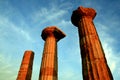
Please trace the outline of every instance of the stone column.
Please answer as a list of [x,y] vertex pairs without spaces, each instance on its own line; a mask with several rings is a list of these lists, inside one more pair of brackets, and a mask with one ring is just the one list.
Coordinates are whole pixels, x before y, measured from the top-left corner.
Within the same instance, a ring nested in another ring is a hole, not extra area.
[[39,80],[58,80],[58,68],[57,53],[57,42],[64,37],[65,37],[65,34],[60,30],[56,27],[54,26],[50,27],[45,28],[42,32],[42,36],[41,34],[43,40],[45,40],[44,49],[42,59],[40,71]]
[[32,68],[34,56],[34,52],[30,51],[25,51],[22,61],[19,72],[18,73],[17,79],[15,80],[31,80],[32,72]]
[[80,43],[81,52],[82,62],[82,66],[83,80],[113,80],[113,78],[109,68],[107,64],[107,63],[103,49],[101,44],[97,33],[94,25],[93,20],[96,15],[96,11],[94,9],[90,8],[79,7],[77,10],[73,11],[73,13],[71,19],[72,23],[77,27],[78,27]]

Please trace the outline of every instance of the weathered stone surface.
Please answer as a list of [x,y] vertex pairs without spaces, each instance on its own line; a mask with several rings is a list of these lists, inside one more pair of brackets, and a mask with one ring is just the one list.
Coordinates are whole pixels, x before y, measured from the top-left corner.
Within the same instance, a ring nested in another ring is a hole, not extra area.
[[90,8],[85,8],[81,6],[76,10],[74,11],[73,12],[71,19],[72,22],[77,28],[80,21],[83,17],[86,17],[90,19],[94,19],[94,18],[96,15],[96,11],[94,9]]
[[45,28],[42,32],[42,36],[41,34],[43,40],[46,40],[47,37],[53,37],[51,36],[56,37],[54,38],[58,41],[66,36],[65,35],[60,29],[59,29],[55,26],[51,26],[53,27],[49,27]]
[[79,7],[77,10],[73,11],[73,13],[71,19],[72,23],[76,26],[78,27],[79,32],[81,53],[82,61],[82,68],[83,76],[83,80],[113,80],[113,78],[109,68],[107,64],[107,63],[103,49],[101,44],[97,33],[94,25],[93,20],[96,14],[95,10],[91,8],[89,8]]
[[32,70],[33,61],[34,57],[34,52],[30,51],[25,51],[22,61],[19,72],[18,73],[17,79],[15,80],[31,80]]
[[58,80],[58,68],[57,53],[57,41],[58,41],[64,37],[65,37],[65,34],[60,30],[56,27],[54,26],[49,27],[45,28],[42,32],[42,35],[41,35],[43,39],[44,41],[45,39],[44,49],[42,59],[40,71],[39,80]]

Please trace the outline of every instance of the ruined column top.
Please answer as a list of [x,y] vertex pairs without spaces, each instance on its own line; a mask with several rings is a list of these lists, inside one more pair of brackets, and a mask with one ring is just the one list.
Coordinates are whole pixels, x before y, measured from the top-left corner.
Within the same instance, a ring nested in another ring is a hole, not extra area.
[[58,41],[66,36],[62,31],[55,26],[52,26],[45,28],[42,32],[41,36],[43,40],[46,40],[46,38],[51,36],[56,38],[57,42]]
[[71,18],[71,23],[72,21],[73,25],[78,26],[78,23],[82,17],[87,17],[92,19],[93,20],[96,15],[96,11],[92,8],[86,8],[81,6],[79,7],[78,8],[78,9],[74,11],[73,12]]
[[24,52],[35,53],[31,50],[27,50]]
[[27,54],[32,54],[34,57],[34,52],[31,50],[26,50],[24,56],[29,55]]

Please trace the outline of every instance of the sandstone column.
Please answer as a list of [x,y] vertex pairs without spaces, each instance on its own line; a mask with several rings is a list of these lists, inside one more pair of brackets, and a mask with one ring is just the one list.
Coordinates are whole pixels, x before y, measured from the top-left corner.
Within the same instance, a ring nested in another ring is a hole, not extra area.
[[32,70],[33,61],[34,57],[34,52],[30,51],[25,51],[22,61],[19,72],[18,73],[17,79],[15,80],[31,80]]
[[113,80],[113,78],[109,68],[107,64],[107,63],[103,49],[101,44],[97,33],[94,25],[93,20],[96,15],[96,11],[94,9],[90,8],[79,7],[77,10],[73,11],[73,13],[71,19],[72,23],[76,26],[78,27],[80,43],[81,52],[82,62],[82,68],[83,76],[83,80]]
[[40,71],[39,80],[58,80],[58,69],[57,54],[57,42],[64,37],[65,37],[65,34],[60,30],[56,27],[54,26],[50,27],[45,28],[42,32],[42,35],[41,35],[43,39],[44,41],[45,39],[44,49],[42,59]]

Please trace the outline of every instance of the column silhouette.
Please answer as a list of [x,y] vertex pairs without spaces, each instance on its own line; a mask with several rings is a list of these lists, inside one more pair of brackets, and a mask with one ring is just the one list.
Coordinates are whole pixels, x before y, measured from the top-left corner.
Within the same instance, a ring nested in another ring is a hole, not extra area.
[[54,26],[49,27],[45,28],[42,32],[42,36],[41,34],[43,40],[45,40],[44,49],[42,59],[40,71],[39,80],[58,80],[58,68],[57,53],[57,42],[61,39],[65,37],[65,34],[60,30],[56,27]]
[[83,80],[113,80],[113,78],[109,68],[107,64],[107,63],[103,49],[101,44],[96,30],[94,25],[93,20],[96,15],[96,11],[94,9],[90,8],[79,7],[77,10],[73,11],[73,13],[71,19],[72,23],[77,27],[78,27],[79,36],[81,52],[82,62],[82,66]]
[[32,72],[32,68],[34,56],[34,52],[30,51],[25,51],[22,61],[19,72],[18,73],[17,79],[15,80],[31,80]]

